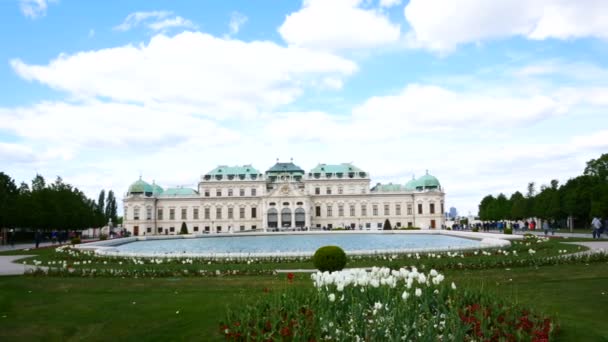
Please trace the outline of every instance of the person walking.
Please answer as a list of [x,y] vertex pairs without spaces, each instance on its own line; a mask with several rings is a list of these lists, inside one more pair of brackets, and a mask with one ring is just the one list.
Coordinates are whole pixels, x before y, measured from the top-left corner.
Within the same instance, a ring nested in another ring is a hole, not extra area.
[[530,230],[535,230],[536,226],[536,222],[533,218],[532,221],[530,223]]
[[8,243],[12,246],[10,247],[14,247],[15,243],[15,234],[14,229],[11,228],[9,231],[8,238]]
[[544,233],[545,236],[547,236],[550,228],[549,222],[548,220],[544,220],[542,226]]
[[35,243],[36,249],[39,248],[39,245],[41,241],[41,233],[39,228],[35,233]]
[[599,239],[600,237],[601,232],[600,230],[602,226],[601,220],[597,217],[594,217],[591,223],[593,239]]

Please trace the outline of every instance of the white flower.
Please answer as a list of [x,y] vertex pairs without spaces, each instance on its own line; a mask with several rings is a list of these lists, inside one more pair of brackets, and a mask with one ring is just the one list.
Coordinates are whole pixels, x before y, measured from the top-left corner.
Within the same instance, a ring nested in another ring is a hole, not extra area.
[[451,283],[451,287],[453,290],[457,290],[455,289],[457,288],[454,282]]
[[378,310],[382,309],[383,306],[382,303],[378,302],[375,302],[374,307],[374,309]]
[[334,302],[336,298],[335,294],[331,293],[328,296],[328,298],[330,302]]
[[438,273],[435,269],[431,269],[431,271],[429,273],[430,276],[435,277],[439,274]]
[[415,291],[415,296],[420,297],[422,294],[422,290],[420,288],[416,288]]
[[409,293],[406,291],[404,291],[402,295],[402,299],[405,300],[407,300],[408,296],[409,298]]

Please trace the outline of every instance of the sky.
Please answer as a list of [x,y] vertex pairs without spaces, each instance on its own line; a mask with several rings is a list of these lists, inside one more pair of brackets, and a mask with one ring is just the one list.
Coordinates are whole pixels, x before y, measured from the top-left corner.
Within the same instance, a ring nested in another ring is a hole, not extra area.
[[600,0],[441,0],[157,1],[0,0],[0,169],[19,182],[30,182],[37,173],[52,181],[59,175],[94,199],[101,189],[112,189],[121,199],[130,184],[139,178],[167,187],[179,186],[196,187],[201,176],[218,165],[252,165],[263,172],[279,160],[292,161],[307,171],[318,164],[351,162],[370,173],[372,183],[404,183],[427,172],[437,177],[446,193],[446,208],[456,207],[461,214],[476,213],[479,202],[486,194],[524,192],[528,183],[547,184],[554,178],[562,183],[581,174],[587,161],[608,151],[608,1]]

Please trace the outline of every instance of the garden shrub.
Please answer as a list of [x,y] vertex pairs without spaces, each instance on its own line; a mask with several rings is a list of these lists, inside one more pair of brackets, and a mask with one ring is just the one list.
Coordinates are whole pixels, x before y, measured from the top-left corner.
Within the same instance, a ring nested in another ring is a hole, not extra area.
[[79,237],[75,237],[71,239],[71,244],[73,245],[82,243],[81,242],[81,238]]
[[508,234],[509,235],[513,234],[513,229],[511,228],[505,228],[504,230],[504,234]]
[[389,220],[387,219],[386,219],[383,226],[383,230],[392,230],[392,226]]
[[184,223],[183,221],[181,226],[180,233],[178,234],[183,235],[188,234],[188,231],[187,226],[185,222]]
[[475,232],[479,232],[479,228],[475,226],[475,227],[472,228],[472,231]]
[[343,249],[337,246],[325,246],[319,248],[315,253],[313,257],[313,264],[319,271],[323,272],[327,271],[330,272],[338,271],[343,269],[347,262],[347,258],[345,253]]
[[108,236],[105,234],[101,234],[99,239],[102,240],[107,240]]

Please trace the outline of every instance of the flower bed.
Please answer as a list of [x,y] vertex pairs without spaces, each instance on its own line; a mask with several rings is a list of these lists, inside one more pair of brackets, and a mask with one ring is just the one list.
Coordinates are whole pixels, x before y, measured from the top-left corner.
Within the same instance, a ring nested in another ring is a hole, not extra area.
[[443,275],[435,270],[425,273],[413,267],[408,269],[391,270],[387,268],[374,268],[369,272],[359,269],[328,273],[316,273],[312,275],[314,289],[304,289],[290,286],[285,292],[268,295],[257,304],[231,312],[224,323],[220,323],[220,331],[227,340],[242,341],[258,340],[271,341],[315,341],[319,340],[378,341],[388,340],[421,341],[545,341],[555,335],[557,325],[550,318],[533,314],[526,310],[502,303],[481,294],[461,290],[453,283],[447,283]]
[[[207,276],[230,275],[265,275],[274,274],[278,268],[314,268],[310,257],[253,257],[245,259],[205,258],[177,258],[173,257],[157,258],[136,258],[99,256],[91,252],[63,246],[51,253],[35,257],[22,263],[30,265],[46,267],[29,273],[37,275],[77,276],[163,277],[168,276]],[[598,253],[591,255],[577,255],[572,253],[583,249],[579,246],[571,245],[532,236],[520,242],[514,242],[510,248],[498,249],[432,253],[382,254],[370,256],[349,256],[349,267],[369,267],[377,265],[398,269],[406,265],[418,264],[422,270],[433,268],[440,271],[452,269],[465,270],[538,266],[574,263],[583,263],[608,261],[608,253]]]

